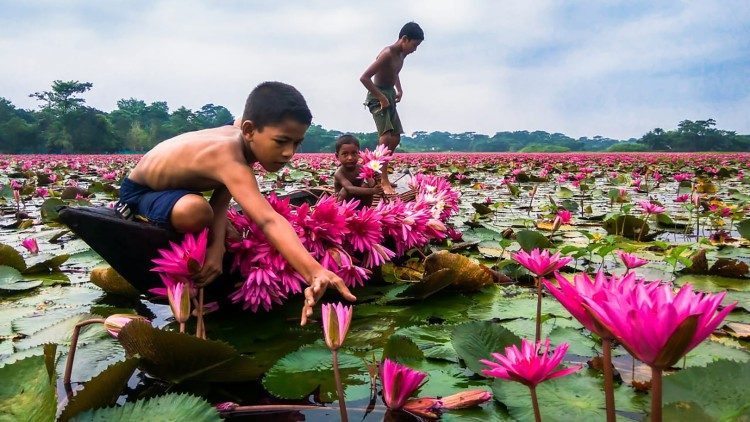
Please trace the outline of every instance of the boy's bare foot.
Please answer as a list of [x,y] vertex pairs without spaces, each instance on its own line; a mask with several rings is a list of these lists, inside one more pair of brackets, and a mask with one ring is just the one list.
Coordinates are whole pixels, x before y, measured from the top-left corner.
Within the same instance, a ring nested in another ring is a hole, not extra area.
[[395,190],[393,186],[389,182],[385,181],[381,181],[381,186],[385,195],[391,195],[395,194]]

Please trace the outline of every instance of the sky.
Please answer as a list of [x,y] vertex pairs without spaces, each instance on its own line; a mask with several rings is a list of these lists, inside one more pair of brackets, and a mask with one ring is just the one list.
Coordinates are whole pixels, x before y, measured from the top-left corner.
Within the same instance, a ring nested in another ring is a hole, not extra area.
[[491,135],[498,131],[539,130],[576,137],[597,135],[619,139],[637,138],[654,128],[674,129],[680,120],[716,119],[718,128],[750,134],[750,1],[702,1],[526,1],[392,0],[214,1],[182,0],[122,1],[0,1],[0,95],[20,108],[33,109],[40,105],[28,94],[50,89],[53,80],[75,80],[94,83],[92,90],[82,95],[88,105],[109,112],[124,98],[167,102],[171,110],[183,106],[196,110],[208,103],[225,106],[236,116],[241,114],[247,94],[260,82],[274,79],[295,85],[305,95],[317,125],[342,131],[371,132],[376,128],[364,106],[365,90],[358,79],[383,47],[396,42],[401,25],[414,20],[424,28],[425,40],[415,53],[407,57],[400,77],[405,94],[398,108],[406,132],[423,131],[477,132]]

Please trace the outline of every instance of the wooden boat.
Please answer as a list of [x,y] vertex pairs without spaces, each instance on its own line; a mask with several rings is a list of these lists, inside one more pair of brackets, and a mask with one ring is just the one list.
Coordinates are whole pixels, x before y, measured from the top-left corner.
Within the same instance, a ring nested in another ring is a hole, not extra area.
[[[182,235],[177,232],[146,223],[122,218],[112,208],[85,206],[66,206],[59,209],[59,220],[67,226],[96,252],[116,271],[138,290],[144,294],[150,288],[163,286],[157,273],[150,271],[153,266],[152,259],[158,256],[158,249],[168,248],[170,241],[181,241]],[[282,197],[290,199],[291,205],[300,205],[304,203],[314,204],[322,194],[331,193],[326,189],[312,188],[308,190],[298,191]],[[231,263],[231,256],[225,256],[223,274],[207,288],[208,296],[218,297],[219,292],[214,296],[211,290],[226,290],[234,286],[229,281],[229,267]]]

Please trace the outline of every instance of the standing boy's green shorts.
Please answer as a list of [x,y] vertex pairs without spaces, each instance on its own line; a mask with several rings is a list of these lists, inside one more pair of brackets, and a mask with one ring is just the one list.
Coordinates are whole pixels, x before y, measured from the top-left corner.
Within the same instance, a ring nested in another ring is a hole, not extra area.
[[383,87],[379,86],[377,87],[387,98],[390,105],[385,110],[381,110],[380,102],[373,94],[368,91],[365,104],[371,113],[375,122],[379,136],[389,131],[392,131],[396,134],[404,133],[399,116],[396,109],[395,95],[396,95],[395,87]]

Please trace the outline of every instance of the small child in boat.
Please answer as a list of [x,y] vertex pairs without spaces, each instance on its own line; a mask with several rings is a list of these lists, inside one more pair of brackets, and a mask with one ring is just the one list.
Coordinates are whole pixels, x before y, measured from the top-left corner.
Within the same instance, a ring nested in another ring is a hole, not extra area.
[[374,195],[383,195],[383,188],[371,179],[364,180],[359,177],[361,166],[359,163],[360,158],[359,153],[360,144],[357,138],[348,134],[338,137],[335,145],[336,157],[341,165],[336,171],[334,175],[334,189],[339,200],[347,200],[355,198],[360,200],[360,206],[371,206]]
[[[272,208],[260,192],[252,166],[256,162],[269,171],[278,171],[288,163],[303,140],[312,118],[310,111],[301,93],[292,86],[278,82],[264,82],[256,87],[248,96],[242,118],[233,125],[185,133],[164,141],[145,154],[121,185],[118,208],[125,206],[134,212],[157,224],[182,232],[195,233],[209,227],[209,241],[204,265],[193,281],[200,286],[210,283],[221,273],[228,222],[226,216],[230,200],[234,198],[242,208],[244,213],[258,225],[271,243],[304,278],[308,286],[305,290],[305,302],[302,310],[301,323],[306,324],[314,306],[329,286],[333,286],[349,301],[356,300],[345,285],[342,279],[322,266],[305,249],[289,222]],[[214,190],[208,202],[200,192]]]

